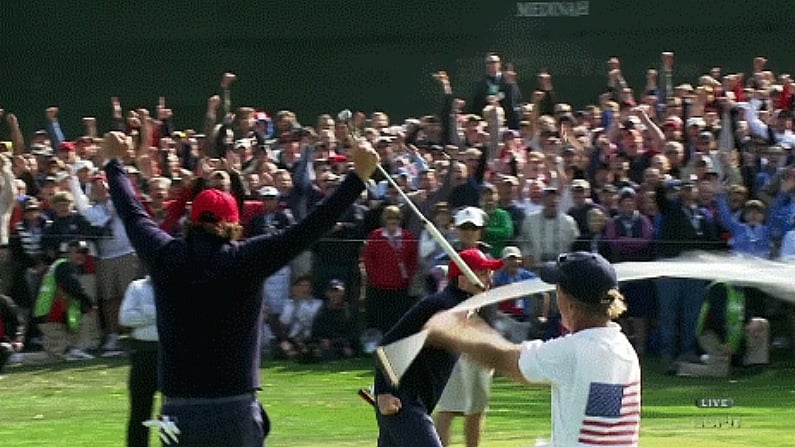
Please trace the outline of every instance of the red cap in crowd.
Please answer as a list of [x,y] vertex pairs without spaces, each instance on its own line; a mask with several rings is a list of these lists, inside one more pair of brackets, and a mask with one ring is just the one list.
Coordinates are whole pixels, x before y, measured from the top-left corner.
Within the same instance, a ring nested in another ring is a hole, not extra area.
[[210,221],[236,223],[239,222],[239,214],[236,201],[232,195],[226,192],[216,189],[206,189],[197,195],[193,201],[191,209],[191,219],[193,222]]
[[682,130],[683,124],[681,118],[675,116],[671,116],[666,119],[663,124],[663,127],[673,127],[675,131],[676,130]]
[[[459,255],[464,262],[474,271],[483,270],[498,270],[503,266],[504,262],[500,259],[491,259],[485,256],[485,254],[476,248],[472,248],[461,251]],[[448,268],[448,279],[451,280],[459,276],[463,273],[461,269],[456,262],[452,261]]]
[[64,141],[59,144],[59,150],[64,151],[71,152],[75,152],[76,148],[74,143],[70,141]]

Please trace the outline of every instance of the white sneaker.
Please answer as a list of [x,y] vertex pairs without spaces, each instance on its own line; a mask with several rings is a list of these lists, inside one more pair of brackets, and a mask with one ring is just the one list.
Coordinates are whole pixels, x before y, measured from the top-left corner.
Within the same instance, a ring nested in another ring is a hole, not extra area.
[[89,354],[82,350],[75,348],[71,348],[65,356],[65,360],[69,361],[90,360],[95,358],[93,355]]
[[119,335],[115,333],[109,333],[106,341],[102,348],[105,351],[119,351],[118,344]]
[[101,357],[106,358],[123,356],[126,352],[119,350],[107,350],[102,352]]

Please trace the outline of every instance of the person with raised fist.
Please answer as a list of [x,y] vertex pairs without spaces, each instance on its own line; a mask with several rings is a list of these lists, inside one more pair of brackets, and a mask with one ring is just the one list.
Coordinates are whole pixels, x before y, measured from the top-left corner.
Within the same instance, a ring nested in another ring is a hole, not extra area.
[[337,190],[302,221],[280,233],[239,240],[242,233],[237,204],[232,195],[217,189],[205,189],[194,198],[191,210],[191,221],[186,238],[175,238],[160,229],[138,200],[121,161],[131,144],[122,132],[110,132],[104,136],[102,152],[113,204],[125,223],[126,232],[139,257],[148,268],[154,285],[158,329],[161,345],[158,367],[164,403],[160,413],[171,424],[154,424],[174,439],[178,437],[179,446],[262,446],[270,428],[270,422],[256,395],[260,389],[259,376],[261,331],[263,326],[261,285],[265,278],[278,270],[332,228],[337,219],[360,195],[380,159],[370,145],[359,141],[349,155],[355,165]]

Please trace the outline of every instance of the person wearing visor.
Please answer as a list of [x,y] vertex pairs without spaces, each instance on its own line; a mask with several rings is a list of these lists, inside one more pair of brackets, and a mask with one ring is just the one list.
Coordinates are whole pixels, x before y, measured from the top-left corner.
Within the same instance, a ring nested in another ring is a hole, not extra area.
[[[436,348],[427,346],[421,350],[397,387],[392,386],[381,370],[376,368],[374,390],[376,397],[376,416],[379,427],[378,447],[396,446],[439,447],[443,445],[430,415],[438,403],[458,359],[458,355]],[[453,307],[481,291],[463,273],[458,264],[451,262],[448,272],[448,284],[443,290],[420,301],[405,314],[384,336],[381,345],[386,345],[418,332],[427,321],[436,313]],[[487,288],[491,285],[492,273],[503,266],[502,259],[490,259],[478,248],[468,248],[458,254]]]
[[507,341],[477,316],[468,317],[466,312],[451,310],[436,314],[424,327],[429,330],[428,343],[432,346],[463,354],[513,380],[525,384],[549,384],[552,389],[552,437],[547,446],[595,445],[638,445],[640,417],[641,374],[637,354],[617,323],[612,322],[626,309],[613,266],[598,253],[572,252],[561,254],[555,262],[545,262],[539,272],[540,279],[555,286],[563,324],[570,334],[549,341],[531,340],[516,344]]

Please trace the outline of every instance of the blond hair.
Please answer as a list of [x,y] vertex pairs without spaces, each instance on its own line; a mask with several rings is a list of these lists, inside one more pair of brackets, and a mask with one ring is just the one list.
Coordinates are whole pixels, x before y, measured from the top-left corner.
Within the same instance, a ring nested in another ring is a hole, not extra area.
[[602,299],[597,303],[593,303],[585,302],[575,298],[574,301],[586,315],[598,318],[605,318],[612,320],[617,318],[627,310],[625,299],[618,289],[614,288],[607,291]]
[[221,222],[216,223],[202,222],[196,222],[189,225],[187,229],[188,236],[192,231],[200,230],[226,240],[239,240],[243,238],[243,228],[239,223]]
[[381,215],[381,219],[382,223],[386,223],[387,220],[391,219],[395,219],[402,220],[402,212],[398,206],[392,205],[388,205],[390,206],[385,207]]

